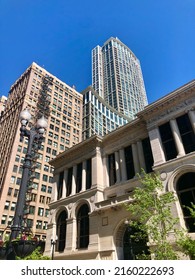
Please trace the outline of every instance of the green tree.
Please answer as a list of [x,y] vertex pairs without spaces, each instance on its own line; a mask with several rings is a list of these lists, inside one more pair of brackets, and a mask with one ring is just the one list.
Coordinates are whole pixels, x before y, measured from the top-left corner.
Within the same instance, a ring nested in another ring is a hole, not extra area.
[[37,247],[32,253],[32,254],[24,258],[22,258],[16,257],[17,260],[50,260],[51,258],[47,256],[45,256],[43,255],[41,247]]
[[[185,233],[187,232],[180,232],[177,243],[181,248],[184,253],[184,254],[189,255],[190,259],[195,260],[195,240],[194,240],[189,236],[190,235]],[[185,207],[189,210],[191,217],[195,219],[195,204],[191,203],[191,207],[187,206]]]
[[138,231],[142,233],[147,233],[149,239],[150,247],[150,252],[155,260],[169,260],[178,259],[178,255],[175,251],[169,238],[170,233],[177,233],[178,218],[174,218],[171,211],[171,206],[174,201],[175,203],[175,198],[172,192],[164,192],[163,185],[159,175],[155,174],[147,174],[143,170],[141,175],[138,175],[140,180],[141,186],[136,188],[133,193],[133,202],[126,207],[131,214],[133,222],[130,222],[130,226],[137,227]]

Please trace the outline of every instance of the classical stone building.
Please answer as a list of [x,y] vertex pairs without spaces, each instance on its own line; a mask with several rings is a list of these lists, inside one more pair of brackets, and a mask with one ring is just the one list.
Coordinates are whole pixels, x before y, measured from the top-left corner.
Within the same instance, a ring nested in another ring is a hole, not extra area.
[[[76,145],[70,149],[60,154],[49,163],[54,167],[54,177],[53,194],[50,205],[50,215],[47,232],[47,237],[45,255],[51,255],[51,239],[58,237],[55,248],[54,259],[133,259],[135,254],[134,249],[126,238],[128,228],[125,222],[131,219],[130,213],[125,210],[124,203],[131,202],[133,189],[139,186],[139,181],[136,175],[143,168],[147,172],[159,172],[164,186],[164,191],[173,191],[178,199],[173,208],[174,215],[179,217],[181,226],[186,227],[190,235],[195,239],[195,224],[183,206],[195,201],[195,80],[187,84],[149,105],[142,111],[138,113],[136,119],[110,133],[103,137],[94,136]],[[126,253],[132,249],[131,254]]]

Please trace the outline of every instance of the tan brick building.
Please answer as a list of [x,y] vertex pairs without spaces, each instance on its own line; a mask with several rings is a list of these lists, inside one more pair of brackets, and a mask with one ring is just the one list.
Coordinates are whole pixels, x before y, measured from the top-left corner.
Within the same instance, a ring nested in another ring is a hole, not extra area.
[[[131,219],[130,213],[125,210],[124,203],[131,201],[131,194],[134,188],[140,185],[136,175],[143,167],[146,172],[159,172],[164,186],[164,191],[173,191],[178,199],[173,208],[174,215],[179,217],[180,224],[188,229],[190,235],[195,239],[195,229],[194,222],[184,210],[183,206],[195,201],[195,84],[194,80],[151,104],[138,114],[136,119],[103,137],[93,136],[59,155],[50,162],[54,167],[54,176],[53,193],[50,205],[50,214],[47,232],[45,255],[51,255],[51,239],[58,237],[55,249],[55,259],[133,259],[134,255],[133,248],[127,243],[126,236],[127,228],[126,221]],[[132,253],[128,255],[126,249],[132,249]]]
[[[28,108],[34,118],[36,116],[37,105],[42,87],[43,79],[51,79],[52,83],[49,86],[47,93],[50,103],[50,115],[48,119],[48,128],[45,134],[45,140],[38,152],[38,158],[36,163],[35,176],[32,185],[31,202],[26,212],[27,224],[32,227],[33,232],[41,238],[45,238],[49,212],[49,203],[51,199],[52,188],[53,168],[48,162],[60,153],[81,141],[82,133],[82,95],[73,88],[69,86],[43,68],[34,63],[27,69],[11,87],[4,112],[0,121],[0,215],[0,232],[2,233],[7,226],[11,224],[14,214],[22,173],[22,165],[27,147],[27,139],[22,142],[19,141],[20,135],[20,124],[19,117],[20,113],[24,108]],[[9,232],[9,227],[6,231]]]

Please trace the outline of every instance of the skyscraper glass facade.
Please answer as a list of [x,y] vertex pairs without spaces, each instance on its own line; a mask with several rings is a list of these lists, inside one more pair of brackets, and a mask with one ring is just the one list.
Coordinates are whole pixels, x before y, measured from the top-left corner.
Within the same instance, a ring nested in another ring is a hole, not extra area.
[[122,43],[119,39],[115,38],[111,38],[106,41],[103,47],[97,46],[92,51],[92,83],[93,87],[104,100],[111,106],[121,113],[131,118],[135,117],[136,113],[144,109],[144,108],[148,103],[141,69],[140,62],[129,48]]
[[131,119],[115,110],[115,109],[106,103],[104,99],[103,99],[96,93],[92,87],[88,87],[87,89],[82,92],[83,96],[83,127],[82,136],[83,140],[84,140],[90,137],[95,134],[102,136],[114,130],[120,126],[127,124]]

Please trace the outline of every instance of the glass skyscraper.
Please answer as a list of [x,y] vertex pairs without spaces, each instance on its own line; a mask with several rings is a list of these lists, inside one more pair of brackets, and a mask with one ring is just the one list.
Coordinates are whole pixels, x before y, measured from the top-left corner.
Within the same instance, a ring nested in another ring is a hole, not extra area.
[[141,68],[140,63],[132,51],[117,38],[112,37],[104,43],[103,47],[97,46],[92,50],[92,86],[105,101],[119,112],[131,118],[135,117],[136,113],[144,109],[144,107],[148,104]]

